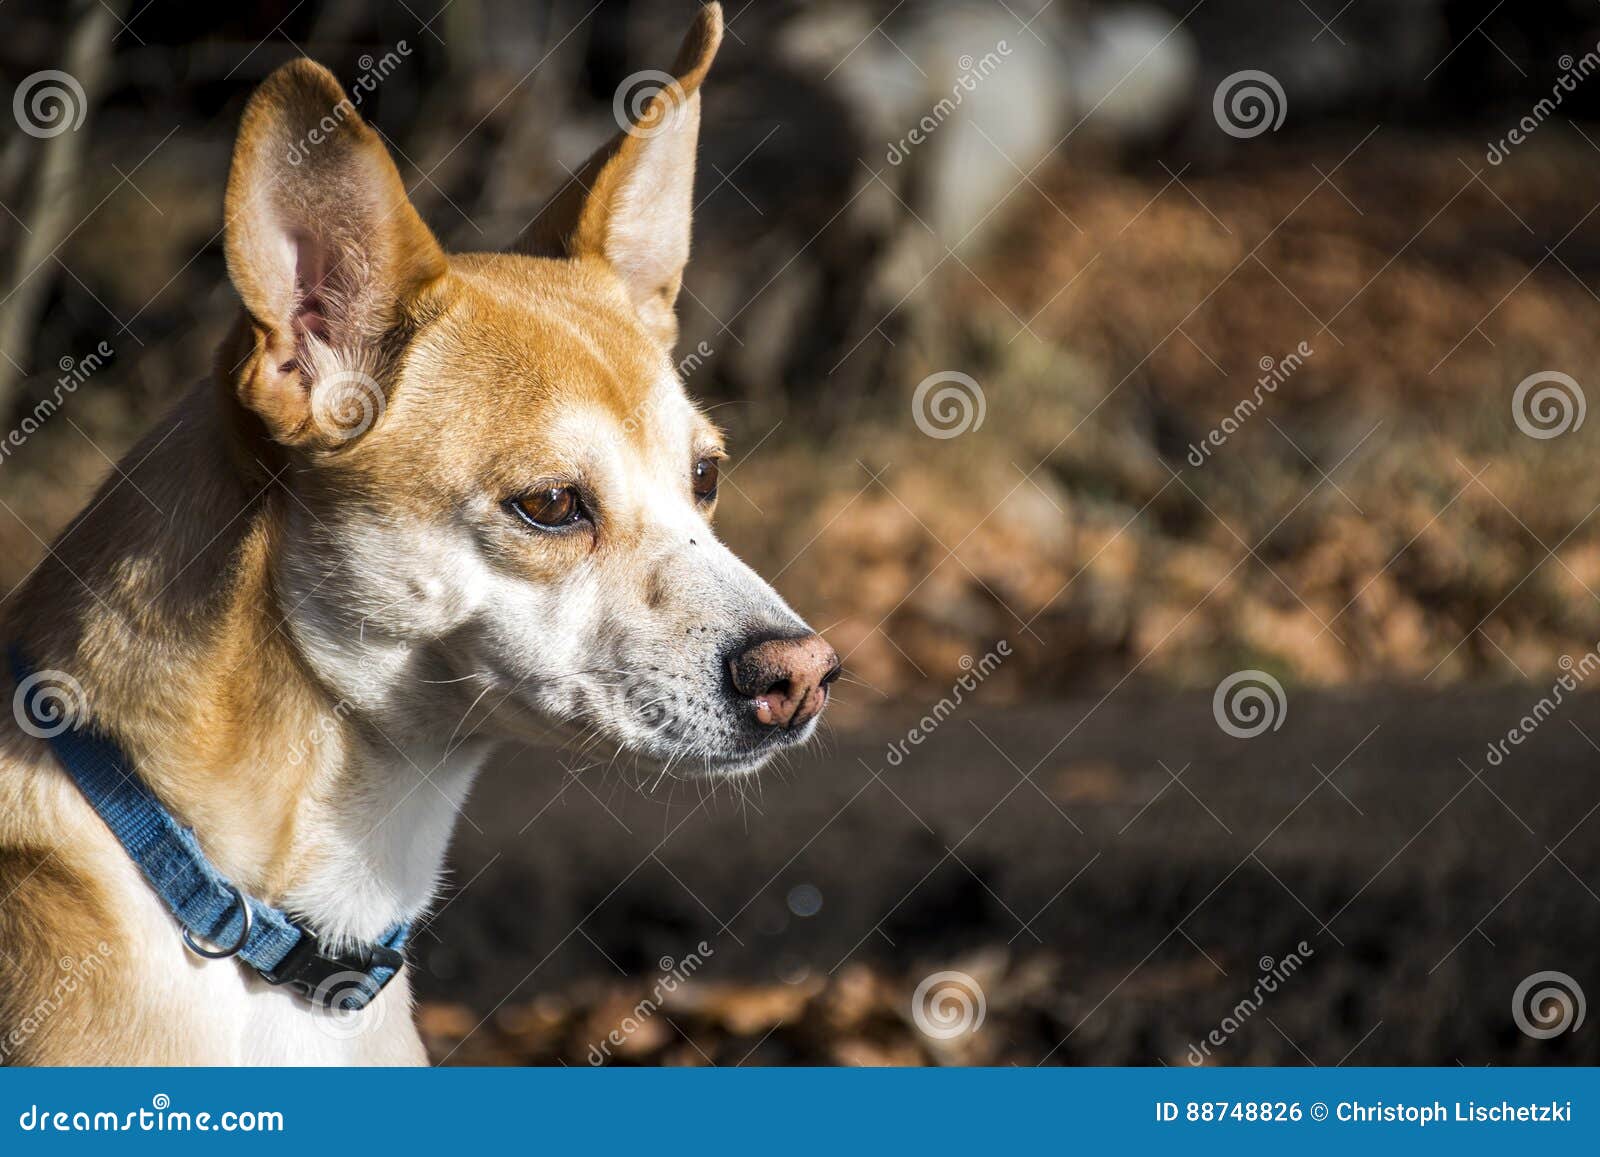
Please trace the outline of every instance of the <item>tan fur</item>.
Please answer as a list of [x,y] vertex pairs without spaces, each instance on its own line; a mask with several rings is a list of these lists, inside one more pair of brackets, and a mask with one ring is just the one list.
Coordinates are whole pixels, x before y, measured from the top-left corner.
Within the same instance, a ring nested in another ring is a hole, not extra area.
[[[427,902],[458,803],[489,743],[583,723],[667,760],[684,751],[711,769],[733,727],[715,699],[721,648],[753,630],[803,631],[799,619],[715,540],[689,486],[693,462],[722,454],[718,433],[687,401],[671,367],[672,309],[686,256],[700,89],[721,36],[721,11],[708,5],[686,37],[674,84],[645,117],[676,117],[661,133],[623,132],[545,212],[521,253],[446,256],[412,208],[388,154],[321,66],[299,59],[270,76],[245,110],[227,190],[227,263],[243,307],[210,381],[194,388],[148,435],[59,539],[9,609],[7,632],[39,669],[66,672],[82,686],[87,715],[122,745],[145,782],[197,835],[213,863],[240,886],[311,921],[326,938],[367,938]],[[56,1063],[421,1062],[404,973],[381,995],[354,1038],[314,1034],[315,1013],[232,961],[202,962],[181,949],[177,925],[41,742],[0,717],[0,1060]],[[561,536],[528,530],[507,511],[506,499],[546,483],[581,485],[596,508],[590,528]],[[672,737],[642,731],[624,701],[629,672],[652,673],[679,714]],[[65,962],[94,959],[66,999],[55,999]],[[730,765],[756,766],[760,753],[729,756]],[[293,147],[328,123],[314,147]]]

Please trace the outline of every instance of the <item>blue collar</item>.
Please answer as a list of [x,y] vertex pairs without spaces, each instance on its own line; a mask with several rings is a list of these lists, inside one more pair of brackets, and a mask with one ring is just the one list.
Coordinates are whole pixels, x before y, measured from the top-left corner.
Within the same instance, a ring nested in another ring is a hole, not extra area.
[[138,777],[126,755],[113,740],[96,732],[74,703],[66,704],[45,678],[58,672],[35,673],[19,647],[10,647],[10,666],[17,685],[14,703],[18,719],[29,733],[48,740],[56,757],[177,920],[185,944],[196,954],[213,960],[236,956],[270,984],[288,987],[318,1007],[354,1011],[365,1007],[401,968],[409,924],[402,920],[377,941],[334,950],[324,947],[311,929],[291,916],[248,895],[222,875],[205,857],[192,830],[181,825]]

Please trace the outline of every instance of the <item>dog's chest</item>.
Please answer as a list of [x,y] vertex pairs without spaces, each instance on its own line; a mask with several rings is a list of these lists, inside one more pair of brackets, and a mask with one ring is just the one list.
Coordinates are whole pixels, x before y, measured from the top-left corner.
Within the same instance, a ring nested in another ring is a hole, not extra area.
[[[123,969],[114,1002],[128,1007],[127,1040],[112,1055],[141,1057],[150,1062],[201,1065],[420,1065],[428,1060],[413,1022],[408,970],[395,977],[373,1003],[356,1013],[319,1011],[293,992],[268,985],[246,965],[234,959],[203,960],[183,948],[179,927],[153,889],[107,833],[97,833],[96,846],[119,914],[122,937],[113,947],[113,958]],[[421,911],[437,880],[452,824],[482,753],[478,748],[420,764],[369,766],[369,776],[311,829],[303,860],[311,867],[285,906],[320,930],[372,940],[398,918]]]
[[395,977],[366,1009],[348,1014],[320,1011],[292,992],[267,985],[246,965],[233,959],[202,960],[184,949],[176,925],[151,894],[131,891],[123,908],[123,928],[128,937],[113,950],[132,966],[124,978],[123,999],[139,1011],[133,1021],[140,1026],[117,1053],[163,1063],[198,1065],[419,1065],[427,1058],[412,1020],[409,979],[405,971]]
[[398,920],[413,918],[430,904],[443,869],[449,841],[469,790],[487,751],[483,743],[470,743],[446,752],[383,750],[372,753],[347,773],[338,796],[303,828],[296,858],[313,866],[285,896],[286,907],[308,918],[325,938],[377,939]]
[[404,978],[396,978],[374,1003],[359,1012],[335,1014],[318,1010],[294,995],[280,990],[262,991],[262,985],[240,978],[228,1007],[231,1041],[229,1063],[270,1066],[375,1065],[425,1065],[425,1050],[412,1022],[408,987]]
[[243,1031],[238,1042],[239,1064],[253,1065],[419,1065],[427,1063],[422,1043],[412,1022],[408,986],[404,978],[396,978],[372,1005],[356,1013],[331,1013],[314,1009],[297,997],[281,991],[242,991],[238,1014]]

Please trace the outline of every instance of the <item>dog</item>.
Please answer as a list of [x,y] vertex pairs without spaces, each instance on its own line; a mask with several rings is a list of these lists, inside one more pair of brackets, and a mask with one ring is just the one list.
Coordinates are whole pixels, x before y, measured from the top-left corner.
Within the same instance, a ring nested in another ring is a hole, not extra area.
[[[667,86],[548,203],[512,252],[446,256],[413,207],[388,152],[327,70],[302,58],[269,75],[245,108],[227,183],[225,253],[242,308],[209,380],[196,387],[133,449],[16,595],[7,621],[14,713],[0,725],[0,1062],[42,1064],[425,1064],[400,943],[435,892],[455,816],[495,744],[579,727],[660,763],[704,774],[745,775],[812,735],[840,665],[834,650],[712,534],[723,439],[687,396],[672,363],[674,305],[688,252],[701,87],[723,34],[714,3],[696,15]],[[332,983],[354,983],[355,1000],[328,997]]]

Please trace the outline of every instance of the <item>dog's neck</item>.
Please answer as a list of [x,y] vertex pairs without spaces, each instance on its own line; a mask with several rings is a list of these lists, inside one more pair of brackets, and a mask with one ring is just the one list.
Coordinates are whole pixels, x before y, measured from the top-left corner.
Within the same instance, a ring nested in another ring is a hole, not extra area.
[[59,669],[83,686],[88,717],[124,748],[144,782],[187,824],[218,868],[251,893],[305,918],[326,937],[368,938],[424,907],[438,879],[450,831],[486,747],[394,731],[327,681],[304,650],[275,570],[295,520],[284,460],[256,434],[226,392],[209,382],[197,388],[128,455],[11,602],[7,638],[24,646],[37,670]]

